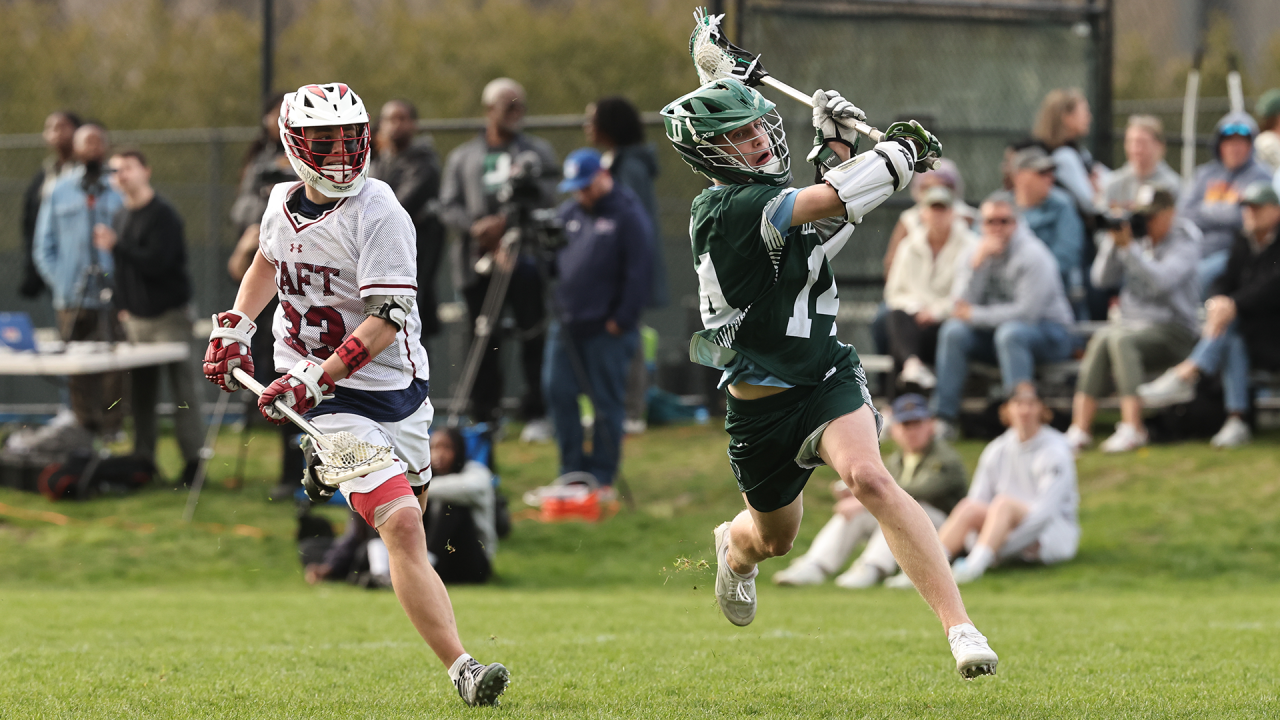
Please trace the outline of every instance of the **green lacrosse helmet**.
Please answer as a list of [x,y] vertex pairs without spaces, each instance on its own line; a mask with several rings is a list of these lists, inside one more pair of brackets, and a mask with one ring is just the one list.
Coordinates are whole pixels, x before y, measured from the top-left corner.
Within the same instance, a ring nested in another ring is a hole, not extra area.
[[[761,184],[773,186],[785,186],[791,183],[790,160],[781,119],[772,103],[755,90],[732,78],[725,78],[711,81],[672,102],[661,110],[666,135],[682,158],[697,173],[728,184]],[[740,149],[734,145],[713,143],[714,138],[762,119],[772,153],[763,164],[751,165]]]

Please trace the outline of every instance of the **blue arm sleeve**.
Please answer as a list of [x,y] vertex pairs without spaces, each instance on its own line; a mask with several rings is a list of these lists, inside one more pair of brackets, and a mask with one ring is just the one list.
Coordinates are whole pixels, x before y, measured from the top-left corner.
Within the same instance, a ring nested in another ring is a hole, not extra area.
[[768,218],[770,223],[781,233],[785,235],[790,230],[795,200],[798,194],[798,190],[791,188],[784,190],[777,206],[773,208]]

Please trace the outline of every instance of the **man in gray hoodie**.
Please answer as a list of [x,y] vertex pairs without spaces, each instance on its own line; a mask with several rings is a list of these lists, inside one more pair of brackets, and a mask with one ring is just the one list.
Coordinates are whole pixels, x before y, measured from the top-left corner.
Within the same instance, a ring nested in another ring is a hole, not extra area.
[[1198,335],[1199,287],[1194,283],[1202,233],[1188,218],[1175,216],[1175,197],[1169,189],[1144,186],[1137,191],[1133,219],[1101,242],[1091,273],[1095,288],[1120,288],[1119,320],[1096,332],[1088,342],[1074,397],[1072,424],[1065,435],[1076,452],[1093,442],[1090,430],[1097,408],[1097,398],[1114,390],[1120,398],[1121,418],[1114,434],[1100,445],[1103,452],[1129,452],[1147,444],[1148,438],[1137,389],[1147,371],[1160,371],[1177,363],[1194,348]]
[[1203,234],[1200,262],[1197,273],[1202,298],[1207,298],[1208,287],[1225,269],[1233,237],[1243,228],[1240,202],[1244,189],[1255,182],[1271,180],[1271,172],[1254,157],[1253,141],[1258,136],[1258,125],[1248,113],[1232,112],[1223,116],[1214,128],[1214,160],[1197,167],[1190,189],[1179,198],[1179,212],[1197,225]]
[[1021,219],[1013,195],[1002,190],[989,196],[981,205],[982,239],[972,251],[961,257],[952,294],[956,298],[952,315],[939,330],[937,357],[937,386],[931,402],[941,437],[955,437],[954,423],[959,413],[961,396],[970,358],[999,363],[1005,392],[1011,392],[1021,382],[1033,380],[1035,364],[1058,361],[1068,358],[1073,346],[1068,327],[1074,320],[1055,257]]

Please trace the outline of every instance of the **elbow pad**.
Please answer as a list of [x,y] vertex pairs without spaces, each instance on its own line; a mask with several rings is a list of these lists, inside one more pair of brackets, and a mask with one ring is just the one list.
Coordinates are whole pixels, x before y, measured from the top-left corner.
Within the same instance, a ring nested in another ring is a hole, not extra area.
[[880,205],[895,191],[906,187],[913,177],[912,160],[904,147],[896,142],[881,142],[871,150],[826,171],[822,180],[835,190],[846,208],[847,221],[856,224],[869,212]]
[[378,317],[391,323],[399,330],[403,330],[409,314],[412,310],[416,301],[413,296],[393,295],[372,295],[365,298],[364,313],[371,317]]

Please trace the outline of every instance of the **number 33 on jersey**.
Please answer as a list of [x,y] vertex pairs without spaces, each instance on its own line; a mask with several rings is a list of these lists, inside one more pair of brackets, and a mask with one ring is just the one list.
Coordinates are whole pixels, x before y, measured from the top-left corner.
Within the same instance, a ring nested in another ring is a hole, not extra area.
[[835,339],[835,323],[839,302],[829,259],[839,251],[854,228],[842,222],[822,222],[790,227],[791,209],[797,189],[757,185],[717,186],[702,192],[693,202],[690,231],[699,283],[700,311],[705,329],[693,337],[690,357],[701,364],[724,368],[739,352],[778,378],[796,385],[816,385],[840,355],[853,351]]
[[[373,295],[416,295],[416,234],[410,218],[386,184],[370,177],[357,195],[345,198],[315,219],[298,213],[302,183],[283,183],[274,187],[261,226],[259,249],[274,268],[280,305],[273,320],[275,368],[283,373],[307,356],[317,362],[328,358],[351,332],[366,320],[363,298]],[[338,383],[356,390],[382,391],[404,389],[416,378],[429,380],[427,356],[419,341],[421,323],[416,304],[393,344],[377,356],[357,374]]]

